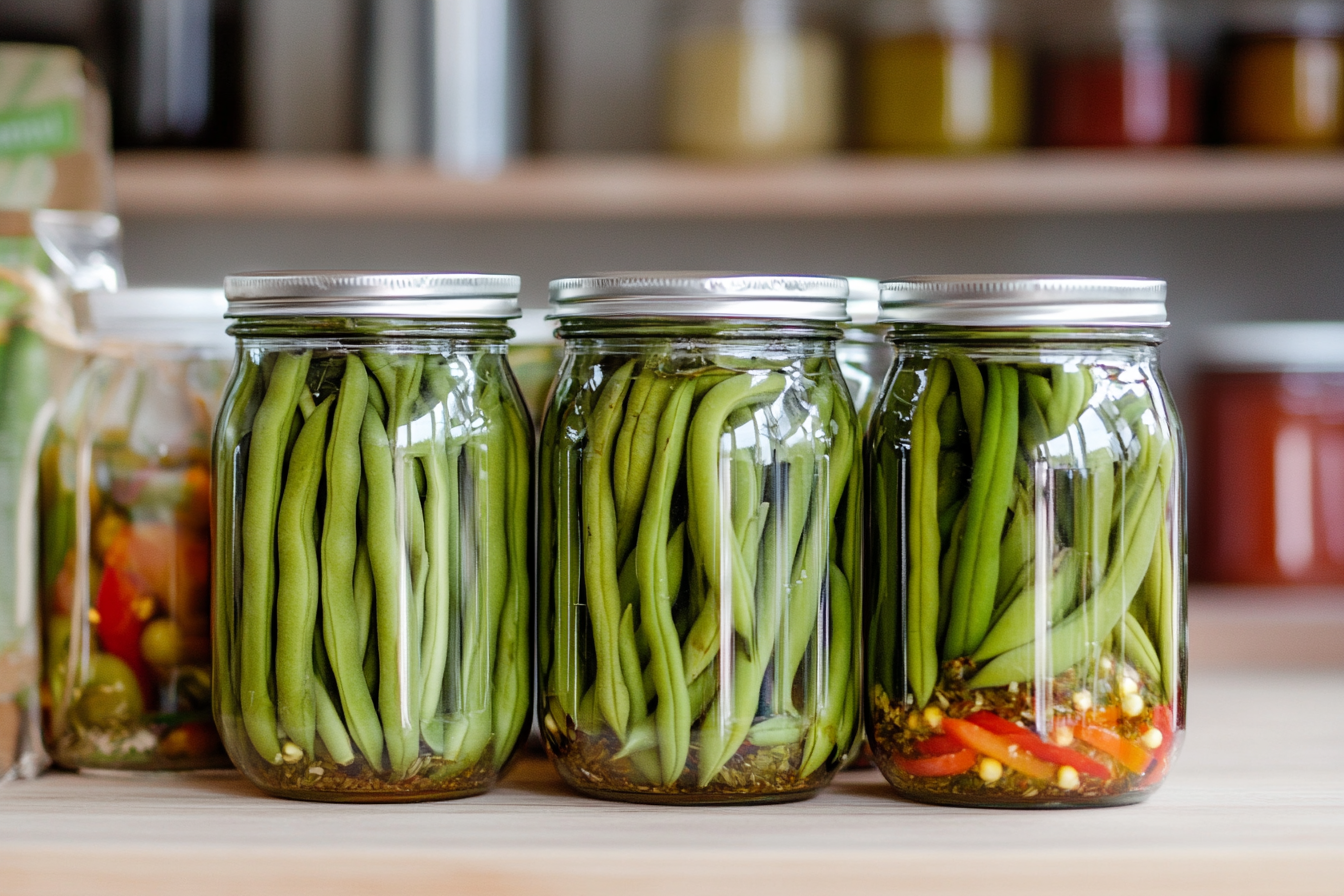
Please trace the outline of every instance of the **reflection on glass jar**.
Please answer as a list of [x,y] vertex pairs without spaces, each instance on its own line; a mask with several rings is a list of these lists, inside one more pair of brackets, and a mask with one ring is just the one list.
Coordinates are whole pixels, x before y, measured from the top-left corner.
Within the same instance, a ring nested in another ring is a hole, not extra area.
[[509,324],[516,334],[509,344],[509,362],[534,423],[539,423],[544,412],[548,396],[562,359],[562,346],[554,334],[554,324],[545,320],[546,310],[529,308],[521,310],[521,318]]
[[[1139,801],[1164,779],[1184,724],[1185,689],[1183,453],[1179,423],[1157,369],[1156,338],[1165,322],[1165,283],[1121,278],[917,278],[884,283],[883,319],[892,323],[898,358],[870,432],[868,455],[874,522],[866,550],[875,560],[867,594],[868,738],[876,762],[891,783],[906,796],[931,802],[992,807],[1105,805]],[[1048,309],[1050,328],[1029,325]]]
[[1171,37],[1173,5],[1159,0],[1083,0],[1051,4],[1046,24],[1047,51],[1041,79],[1041,138],[1047,145],[1078,146],[1176,145],[1194,143],[1198,136],[1199,87],[1195,66],[1174,49]]
[[561,776],[575,789],[600,797],[655,802],[759,802],[806,798],[828,782],[849,753],[858,728],[859,422],[833,355],[847,289],[844,278],[742,276],[618,275],[554,282],[551,291],[567,352],[543,429],[539,497],[539,686],[544,739]]
[[1344,138],[1344,10],[1337,4],[1315,0],[1261,0],[1241,6],[1233,22],[1235,30],[1226,47],[1225,115],[1228,139],[1236,143],[1306,147],[1336,145]]
[[216,491],[215,714],[230,757],[257,786],[271,794],[327,801],[405,801],[472,795],[493,787],[527,730],[531,676],[529,546],[532,427],[505,358],[506,321],[517,315],[518,278],[494,275],[329,273],[233,275],[225,280],[239,343],[237,363],[215,435]]
[[843,64],[839,41],[817,21],[805,14],[802,0],[681,0],[668,52],[666,123],[669,146],[677,152],[726,158],[786,157],[823,153],[837,148],[841,133]]
[[941,152],[1014,147],[1025,141],[1027,126],[1027,78],[1025,61],[1008,28],[1008,0],[871,0],[867,8],[861,71],[860,127],[864,144],[869,149]]
[[228,765],[211,716],[210,629],[210,432],[231,362],[231,344],[224,332],[223,297],[217,290],[133,290],[89,299],[96,346],[59,410],[41,461],[41,570],[45,615],[45,681],[49,706],[47,736],[54,760],[70,768],[195,768]]
[[1230,324],[1213,327],[1204,335],[1203,370],[1197,382],[1198,405],[1194,543],[1192,547],[1192,575],[1205,581],[1242,584],[1344,584],[1344,325],[1337,322]]

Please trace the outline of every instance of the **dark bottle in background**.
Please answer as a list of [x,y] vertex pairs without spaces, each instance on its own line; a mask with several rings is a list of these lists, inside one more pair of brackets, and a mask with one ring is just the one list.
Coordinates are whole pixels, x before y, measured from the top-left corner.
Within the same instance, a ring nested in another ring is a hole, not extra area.
[[114,41],[112,84],[114,115],[114,143],[119,148],[179,147],[222,148],[241,146],[242,47],[243,31],[241,0],[108,0],[106,16]]

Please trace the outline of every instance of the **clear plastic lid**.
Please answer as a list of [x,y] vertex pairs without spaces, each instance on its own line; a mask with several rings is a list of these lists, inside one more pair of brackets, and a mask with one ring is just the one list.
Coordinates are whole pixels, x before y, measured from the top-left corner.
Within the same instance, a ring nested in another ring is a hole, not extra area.
[[198,348],[218,348],[226,353],[232,350],[233,342],[227,331],[229,324],[224,315],[227,305],[223,290],[206,288],[164,287],[129,289],[111,293],[101,292],[90,293],[87,302],[90,335],[95,339]]

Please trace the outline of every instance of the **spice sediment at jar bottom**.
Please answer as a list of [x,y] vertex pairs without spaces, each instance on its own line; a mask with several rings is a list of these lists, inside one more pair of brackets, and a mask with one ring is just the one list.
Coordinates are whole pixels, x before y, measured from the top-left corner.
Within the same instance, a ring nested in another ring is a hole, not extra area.
[[[1095,805],[1138,800],[1165,777],[1184,715],[1184,521],[1179,424],[1155,365],[1156,332],[1163,322],[1160,282],[1131,280],[928,278],[884,284],[884,318],[892,322],[899,355],[870,435],[874,573],[867,603],[869,739],[878,765],[902,793],[928,801],[990,806]],[[1034,312],[1073,300],[1076,324],[1030,326]],[[992,315],[974,308],[968,298],[999,306]]]
[[794,308],[767,310],[781,288],[769,277],[625,276],[556,282],[551,289],[567,352],[541,438],[539,552],[541,696],[544,738],[561,774],[575,788],[594,795],[657,802],[765,801],[805,797],[827,782],[848,752],[858,727],[857,627],[859,424],[833,354],[847,289],[842,279],[796,278],[821,297],[804,303],[821,319],[794,320]]
[[[281,274],[229,278],[241,358],[216,436],[220,598],[216,612],[217,713],[232,758],[260,787],[276,794],[331,800],[430,799],[481,792],[494,783],[525,731],[530,702],[530,583],[528,578],[531,427],[504,356],[505,321],[516,312],[516,279],[453,275],[332,274],[320,275],[318,287]],[[287,300],[286,316],[263,316],[258,298]]]

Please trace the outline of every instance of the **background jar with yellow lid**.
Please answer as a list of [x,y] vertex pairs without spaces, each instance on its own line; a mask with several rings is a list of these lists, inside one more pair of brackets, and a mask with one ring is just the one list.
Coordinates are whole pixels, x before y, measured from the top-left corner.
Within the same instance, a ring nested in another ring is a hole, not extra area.
[[830,152],[838,147],[842,132],[843,62],[840,42],[803,0],[678,0],[667,55],[665,114],[666,136],[671,149],[680,153],[731,159],[803,156]]
[[861,58],[859,130],[865,148],[884,151],[946,152],[1006,148],[1020,145],[1026,139],[1028,78],[1025,59],[1012,33],[1015,8],[1006,0],[871,0],[865,8],[863,49]]
[[1232,143],[1294,147],[1320,147],[1339,144],[1344,137],[1344,4],[1328,0],[1253,0],[1234,9],[1231,32],[1223,51],[1225,136]]

